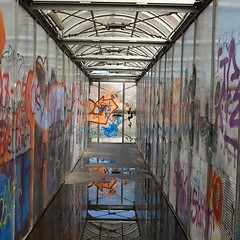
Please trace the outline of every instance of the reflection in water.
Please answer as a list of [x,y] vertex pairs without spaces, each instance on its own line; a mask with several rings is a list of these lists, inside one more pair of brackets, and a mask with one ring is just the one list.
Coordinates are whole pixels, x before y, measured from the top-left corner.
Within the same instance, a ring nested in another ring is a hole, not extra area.
[[[186,238],[168,205],[155,182],[148,174],[142,174],[147,170],[136,167],[119,167],[115,166],[117,161],[91,157],[82,159],[83,162],[77,164],[72,173],[87,173],[89,177],[87,181],[82,181],[71,184],[64,184],[28,238],[31,240],[59,239],[63,240],[68,239],[124,239],[139,239],[184,240]],[[91,181],[97,173],[101,175],[98,180]]]

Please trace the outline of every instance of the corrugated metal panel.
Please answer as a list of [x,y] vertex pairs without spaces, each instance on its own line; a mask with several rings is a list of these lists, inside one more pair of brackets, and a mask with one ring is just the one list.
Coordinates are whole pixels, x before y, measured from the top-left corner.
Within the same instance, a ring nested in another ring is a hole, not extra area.
[[209,166],[209,152],[210,130],[211,125],[210,122],[210,106],[211,102],[210,98],[211,90],[211,63],[212,61],[211,40],[212,32],[211,34],[212,12],[212,5],[199,16],[197,21],[196,38],[195,63],[196,75],[196,92],[194,102],[194,121],[193,144],[193,162],[191,172],[191,202],[190,221],[191,225],[190,230],[190,236],[194,239],[206,239],[208,226],[208,216],[209,218],[208,209],[207,196],[208,188]]
[[190,191],[190,172],[192,160],[191,152],[192,146],[193,122],[193,102],[195,95],[195,81],[196,81],[193,62],[194,40],[194,26],[192,25],[184,35],[183,52],[183,73],[182,98],[181,107],[182,111],[181,120],[181,127],[182,133],[181,138],[180,159],[177,165],[177,179],[179,179],[178,186],[179,191],[178,194],[178,214],[186,230],[189,226],[188,221],[189,221]]
[[179,139],[181,138],[179,137],[180,131],[179,127],[180,115],[180,102],[181,80],[181,76],[182,44],[182,38],[180,38],[175,44],[174,48],[173,63],[173,90],[172,95],[173,93],[172,100],[172,139],[171,151],[170,162],[170,170],[169,175],[170,173],[169,188],[169,199],[175,211],[176,211],[177,198],[176,177],[176,168],[174,167],[179,160],[179,156],[180,150],[179,146],[180,142]]

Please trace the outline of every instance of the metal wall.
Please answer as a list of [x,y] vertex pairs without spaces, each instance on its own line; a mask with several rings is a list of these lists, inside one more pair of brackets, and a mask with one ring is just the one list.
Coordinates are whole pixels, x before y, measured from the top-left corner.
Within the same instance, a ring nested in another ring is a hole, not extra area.
[[186,232],[191,239],[239,239],[238,234],[239,196],[239,149],[239,114],[240,58],[239,37],[240,5],[238,0],[219,1],[213,1],[169,50],[138,83],[137,94],[137,145],[161,187],[163,193]]
[[87,114],[88,83],[83,75],[35,20],[22,9],[15,0],[1,0],[0,5],[0,134],[0,239],[22,239],[27,235],[55,194],[74,165],[83,153],[86,145]]

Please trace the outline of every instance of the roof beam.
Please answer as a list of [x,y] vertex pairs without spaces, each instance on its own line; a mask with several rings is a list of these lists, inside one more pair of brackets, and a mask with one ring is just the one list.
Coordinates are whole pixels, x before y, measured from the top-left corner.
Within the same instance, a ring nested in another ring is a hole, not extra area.
[[133,67],[123,67],[125,66],[119,67],[104,66],[94,67],[84,67],[83,65],[83,69],[87,71],[97,71],[95,70],[100,71],[143,71],[147,69],[138,68],[136,66],[135,68]]
[[105,61],[130,62],[146,62],[154,60],[152,59],[154,58],[145,57],[133,56],[127,55],[129,56],[113,55],[88,55],[84,56],[76,56],[74,59],[74,60],[79,61],[100,61],[105,62]]
[[138,78],[142,75],[125,74],[115,74],[101,75],[93,74],[91,75],[90,73],[89,77],[90,75],[90,78],[101,79],[105,78],[104,79],[110,78],[114,79],[112,78],[116,79],[117,77],[117,79],[121,78],[126,79],[124,78],[129,79],[133,79]]
[[133,210],[134,212],[135,208],[134,205],[99,205],[101,204],[97,205],[91,204],[89,205],[88,206],[88,210],[99,210],[97,211],[102,210],[123,210],[128,211]]
[[155,45],[167,46],[171,43],[170,42],[160,38],[146,38],[128,37],[91,37],[87,38],[76,38],[60,40],[60,44],[63,45],[112,45],[110,46],[117,45],[123,45],[138,46],[142,45],[146,46],[157,46]]
[[103,1],[101,2],[97,2],[93,3],[92,1],[85,2],[81,1],[49,1],[33,0],[33,4],[29,5],[30,9],[35,10],[75,10],[77,9],[85,11],[89,10],[90,11],[116,11],[116,9],[119,11],[134,11],[132,12],[140,11],[144,11],[167,12],[183,12],[181,13],[190,12],[196,12],[196,8],[191,4],[174,4],[160,3],[154,2],[156,3],[148,2],[143,3],[135,2],[130,3],[124,2],[117,2],[113,3],[109,2],[107,3]]

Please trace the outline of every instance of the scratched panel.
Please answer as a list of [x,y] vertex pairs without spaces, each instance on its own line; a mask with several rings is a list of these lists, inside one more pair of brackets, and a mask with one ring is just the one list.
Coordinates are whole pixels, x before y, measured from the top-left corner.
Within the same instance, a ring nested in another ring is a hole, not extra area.
[[[143,140],[145,140],[143,136],[144,128],[144,115],[145,117],[144,110],[142,104],[142,103],[144,96],[144,87],[143,89],[144,81],[144,76],[137,84],[137,108],[138,110],[136,114],[137,120],[136,118],[137,130],[136,134],[137,138],[137,145],[139,152],[140,150],[141,155],[143,155]],[[141,96],[143,97],[140,97]]]
[[189,208],[190,204],[189,200],[190,184],[190,180],[191,156],[192,139],[193,129],[192,115],[193,113],[193,100],[195,96],[195,79],[193,68],[194,31],[193,24],[184,35],[183,54],[183,72],[182,95],[181,108],[182,112],[181,117],[181,130],[182,128],[181,136],[180,159],[175,163],[176,169],[176,175],[178,180],[176,187],[178,190],[178,200],[177,198],[178,206],[178,214],[186,230],[189,226],[188,222],[189,218]]
[[[216,177],[213,173],[212,182],[214,186],[218,185],[219,191],[215,190],[220,197],[218,203],[215,203],[219,207],[215,209],[212,205],[212,218],[212,225],[209,225],[209,237],[217,237],[221,236],[224,239],[230,239],[231,237],[235,239],[233,226],[237,226],[233,220],[236,215],[236,191],[235,187],[236,183],[237,165],[237,155],[239,148],[238,140],[239,116],[239,74],[240,58],[239,37],[240,29],[238,23],[240,19],[236,6],[240,3],[235,0],[229,0],[227,6],[224,0],[218,1],[216,17],[216,32],[214,57],[215,61],[214,81],[213,112],[213,127],[214,131],[213,140],[211,148],[212,152],[212,158],[213,172],[216,171]],[[226,19],[231,19],[231,21],[226,21]],[[216,228],[213,228],[213,223]],[[214,187],[212,191],[214,194]]]
[[223,239],[235,239],[234,235],[235,233],[235,228],[236,224],[235,219],[236,215],[235,208],[235,204],[236,198],[235,193],[236,185],[236,181],[230,177],[222,173],[220,169],[213,167],[210,171],[210,179],[207,197],[207,203],[209,208],[208,212],[209,216],[208,235],[208,239],[217,239],[220,237]]
[[144,97],[145,90],[144,89],[144,78],[145,78],[144,76],[138,84],[137,87],[138,94],[137,95],[137,110],[138,108],[137,115],[137,134],[138,148],[142,155],[143,157],[144,153],[144,143],[145,139],[144,134],[144,121],[145,117],[144,110],[145,110],[144,105],[145,98]]
[[155,66],[153,66],[151,70],[151,76],[150,81],[151,79],[150,96],[150,111],[149,116],[150,114],[149,132],[149,137],[148,135],[149,141],[148,139],[150,148],[149,151],[150,151],[149,158],[149,165],[150,171],[152,171],[153,159],[154,146],[153,143],[154,137],[153,120],[154,122],[153,112],[155,101],[154,96],[155,78]]
[[163,141],[164,117],[164,91],[165,79],[164,81],[165,73],[165,60],[164,56],[161,60],[160,69],[160,86],[159,93],[160,97],[159,102],[159,109],[158,124],[159,130],[158,128],[159,134],[159,139],[158,154],[158,158],[157,179],[160,184],[161,183],[162,175],[162,171],[163,163],[162,165],[163,147]]
[[146,137],[145,150],[145,154],[144,156],[147,163],[149,164],[151,157],[151,145],[150,138],[151,130],[150,126],[151,122],[150,123],[151,115],[150,117],[151,109],[151,70],[147,72],[145,82],[145,108],[146,106],[145,113],[145,132]]
[[162,162],[163,160],[162,172],[163,190],[166,195],[170,194],[169,193],[169,177],[170,163],[171,143],[171,137],[172,107],[172,54],[173,48],[169,49],[169,50],[167,54],[166,65],[166,73],[165,92],[164,90],[165,96],[165,103],[164,114],[165,122],[164,127],[163,148],[163,155]]
[[[217,8],[216,30],[215,63],[214,100],[214,125],[216,132],[214,138],[214,143],[212,151],[216,150],[216,153],[214,152],[213,162],[214,166],[218,167],[223,170],[228,175],[236,178],[236,161],[238,145],[237,141],[238,137],[238,108],[239,99],[238,94],[239,90],[238,85],[239,81],[240,51],[239,38],[240,28],[236,25],[232,25],[233,22],[238,22],[240,18],[238,12],[234,10],[233,6],[239,2],[232,0],[229,3],[229,9],[226,13],[226,7],[224,1],[221,0]],[[231,18],[231,21],[222,21],[228,17]],[[226,74],[227,68],[229,72]]]
[[181,71],[181,55],[182,39],[180,38],[175,44],[174,48],[173,65],[173,86],[172,107],[172,123],[171,127],[172,131],[172,144],[171,148],[170,165],[170,170],[169,175],[170,173],[169,187],[170,191],[169,192],[169,199],[174,209],[176,210],[177,197],[176,192],[177,194],[176,187],[176,171],[175,164],[179,159],[179,150],[180,152],[179,145],[179,127],[180,115],[179,117],[180,103]]
[[152,115],[153,121],[153,133],[152,156],[152,160],[151,169],[154,175],[156,175],[157,169],[158,150],[158,127],[157,120],[158,122],[159,98],[159,64],[155,64],[154,68],[153,87],[153,97],[154,95],[153,102],[153,111]]
[[[74,99],[75,89],[73,85],[73,78],[71,70],[71,62],[65,55],[65,63],[64,61],[65,69],[65,83],[64,81],[65,88],[65,116],[67,116],[69,112],[74,112],[75,114],[75,110],[73,111],[72,103]],[[71,135],[71,128],[73,124],[74,118],[73,119],[64,129],[63,134],[64,134],[63,139],[63,153],[64,157],[62,165],[63,175],[66,176],[69,171],[71,167],[72,153],[70,149]]]
[[15,126],[13,125],[14,115],[14,86],[15,82],[14,75],[14,58],[15,44],[14,40],[15,36],[15,25],[14,18],[15,14],[14,3],[5,0],[0,2],[0,28],[1,26],[0,51],[1,64],[0,89],[1,94],[0,97],[0,131],[2,136],[0,144],[0,165],[6,163],[10,160],[14,158],[14,140],[15,142],[13,131],[14,133]]
[[198,22],[196,32],[196,52],[194,70],[196,73],[196,93],[194,103],[194,121],[193,144],[193,161],[191,173],[191,202],[190,221],[191,225],[190,230],[192,238],[205,239],[207,231],[207,223],[206,219],[208,218],[207,209],[207,189],[209,152],[210,130],[210,118],[209,120],[210,112],[211,68],[211,60],[212,62],[211,53],[211,37],[212,7],[209,6],[198,19]]

